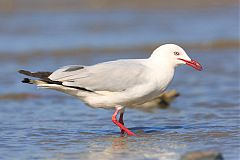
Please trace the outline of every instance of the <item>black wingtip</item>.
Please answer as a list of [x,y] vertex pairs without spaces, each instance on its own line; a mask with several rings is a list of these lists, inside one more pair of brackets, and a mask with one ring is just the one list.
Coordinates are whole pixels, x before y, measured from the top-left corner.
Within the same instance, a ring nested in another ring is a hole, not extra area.
[[29,75],[31,72],[24,70],[18,70],[18,71],[20,74]]
[[22,81],[22,83],[30,83],[30,79],[28,78],[24,78]]
[[19,73],[22,73],[23,70],[18,70]]

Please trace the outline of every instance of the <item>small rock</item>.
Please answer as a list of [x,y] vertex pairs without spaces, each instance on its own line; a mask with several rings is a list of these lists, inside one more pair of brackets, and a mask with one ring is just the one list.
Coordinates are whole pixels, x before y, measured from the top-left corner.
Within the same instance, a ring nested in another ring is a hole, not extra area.
[[223,157],[221,153],[220,152],[212,151],[196,151],[194,152],[189,152],[183,155],[180,160],[223,160]]

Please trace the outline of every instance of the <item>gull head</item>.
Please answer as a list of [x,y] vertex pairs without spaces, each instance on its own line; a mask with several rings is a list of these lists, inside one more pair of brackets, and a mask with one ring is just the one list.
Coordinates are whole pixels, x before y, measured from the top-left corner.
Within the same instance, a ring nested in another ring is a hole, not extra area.
[[185,51],[179,46],[174,44],[165,44],[163,45],[162,45],[156,49],[155,49],[150,58],[151,59],[152,59],[158,63],[162,63],[170,65],[174,67],[185,64],[186,65],[190,66],[199,71],[200,71],[203,69],[201,65],[201,64],[194,60],[190,58],[189,57]]

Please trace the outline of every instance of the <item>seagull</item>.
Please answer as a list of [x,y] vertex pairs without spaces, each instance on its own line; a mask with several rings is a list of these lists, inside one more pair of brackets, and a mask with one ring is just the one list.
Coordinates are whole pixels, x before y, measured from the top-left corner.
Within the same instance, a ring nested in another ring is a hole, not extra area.
[[[55,90],[74,96],[78,98],[90,107],[110,109],[116,109],[112,116],[112,122],[118,126],[121,131],[121,135],[136,136],[136,134],[124,126],[123,115],[124,115],[125,107],[132,108],[140,106],[157,98],[160,94],[164,92],[174,77],[175,68],[180,65],[188,65],[199,71],[202,71],[202,66],[197,61],[190,59],[184,50],[180,46],[173,44],[164,44],[154,50],[150,57],[145,59],[123,59],[95,64],[90,66],[78,65],[71,65],[65,66],[53,72],[32,72],[24,70],[19,70],[19,73],[36,78],[34,79],[24,78],[22,82],[24,83],[35,84],[37,87]],[[120,112],[119,120],[117,120],[117,116]]]

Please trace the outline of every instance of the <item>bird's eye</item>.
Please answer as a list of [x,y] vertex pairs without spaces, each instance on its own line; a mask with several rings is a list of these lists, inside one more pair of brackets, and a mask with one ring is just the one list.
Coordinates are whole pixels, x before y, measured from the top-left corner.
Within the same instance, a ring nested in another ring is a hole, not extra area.
[[181,54],[178,52],[174,52],[174,56],[175,55],[177,56]]

